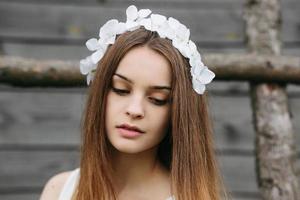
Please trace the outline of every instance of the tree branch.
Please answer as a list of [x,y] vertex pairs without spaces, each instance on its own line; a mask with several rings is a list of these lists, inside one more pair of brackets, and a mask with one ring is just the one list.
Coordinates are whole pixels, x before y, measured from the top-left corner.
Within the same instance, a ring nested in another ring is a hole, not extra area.
[[[300,84],[300,57],[278,56],[261,56],[253,54],[205,54],[203,57],[203,61],[210,69],[216,73],[216,80],[227,80],[248,81],[261,82],[259,81],[270,82],[276,82]],[[16,57],[0,56],[0,83],[3,83],[15,86],[29,87],[34,86],[53,86],[57,87],[80,86],[86,86],[85,77],[79,73],[79,62],[73,61],[43,60],[38,60]]]

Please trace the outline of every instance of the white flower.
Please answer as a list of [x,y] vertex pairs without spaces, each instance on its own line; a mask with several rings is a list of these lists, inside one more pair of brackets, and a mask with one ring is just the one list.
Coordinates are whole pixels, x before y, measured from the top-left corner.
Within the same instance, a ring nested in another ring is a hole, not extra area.
[[91,57],[93,63],[96,64],[100,61],[104,54],[105,53],[101,50],[98,50],[92,54]]
[[203,69],[199,77],[197,77],[198,80],[203,83],[206,84],[210,83],[215,76],[215,74],[206,67],[205,67],[204,71]]
[[119,24],[118,20],[114,19],[112,19],[107,22],[100,28],[99,35],[101,41],[105,44],[113,44],[115,40],[117,32],[118,32],[119,28]]
[[90,72],[89,74],[88,72],[87,79],[87,84],[88,86],[93,79],[94,79],[95,73],[94,72]]
[[168,20],[167,37],[172,40],[172,42],[173,46],[177,48],[184,57],[189,58],[189,44],[188,44],[190,33],[189,29],[188,29],[176,19],[171,17],[170,16]]
[[167,20],[165,16],[158,14],[151,14],[150,18],[151,18],[153,25],[152,29],[153,28],[155,30],[160,28],[166,21]]
[[192,66],[190,69],[191,75],[196,78],[196,77],[200,76],[201,72],[204,68],[204,65],[203,67],[198,65],[194,65],[196,66]]
[[120,22],[119,22],[116,32],[117,36],[119,34],[121,34],[127,31],[126,28],[126,23]]
[[174,36],[175,38],[175,33],[177,29],[178,25],[179,27],[180,22],[176,19],[172,17],[169,17],[168,19],[168,23],[167,21],[169,27],[168,32],[168,38],[172,40],[173,40]]
[[127,21],[125,25],[126,25],[126,29],[129,31],[133,31],[139,28],[141,26],[135,21]]
[[142,9],[138,11],[138,19],[142,19],[148,17],[151,13],[152,11],[149,9]]
[[[138,29],[140,25],[136,22],[137,19],[139,15],[137,8],[133,5],[129,6],[126,10],[126,14],[127,18],[125,25],[126,25],[126,29],[130,31],[132,31]],[[143,14],[145,13],[140,13]]]
[[98,50],[95,52],[91,55],[91,59],[94,64],[97,64],[99,61],[103,56],[106,51],[109,44],[113,44],[115,41],[116,35],[121,31],[118,20],[114,19],[107,21],[100,29],[99,32],[99,40],[98,40],[94,38],[91,39],[86,42],[86,46],[87,46],[90,51]]
[[114,44],[117,36],[127,31],[132,31],[137,29],[141,26],[145,27],[146,30],[157,32],[161,38],[167,38],[171,40],[174,47],[185,57],[189,59],[189,63],[191,67],[190,71],[192,76],[192,82],[194,90],[199,94],[203,94],[206,87],[205,85],[212,81],[215,76],[215,74],[211,71],[202,63],[200,54],[197,50],[197,47],[193,41],[189,40],[190,34],[190,30],[184,25],[180,23],[177,19],[170,17],[167,19],[165,16],[157,14],[150,14],[153,12],[148,9],[144,9],[138,10],[136,6],[132,5],[126,9],[126,22],[118,22],[118,20],[114,19],[108,21],[99,29],[99,39],[93,38],[89,39],[86,43],[87,48],[91,51],[95,51],[93,54],[84,59],[80,60],[80,72],[85,75],[87,75],[87,85],[91,82],[95,74],[95,70],[99,61],[101,60],[110,44]]
[[178,49],[183,56],[187,58],[189,57],[187,53],[186,55],[187,44],[186,43],[174,38],[172,41],[172,45]]
[[188,44],[188,48],[185,50],[188,52],[186,52],[189,56],[190,54],[190,58],[200,60],[201,62],[201,56],[199,52],[197,51],[197,47],[195,43],[193,41],[189,40]]
[[[172,41],[173,41],[172,43],[175,47],[179,49],[182,54],[186,57],[187,57],[186,50],[188,48],[187,44],[189,40],[190,32],[190,30],[186,28],[184,24],[178,23],[180,24],[176,24],[176,28],[177,27],[173,38]],[[174,23],[173,25],[175,25]]]
[[91,51],[95,51],[95,50],[97,51],[93,53],[91,57],[94,64],[97,64],[98,62],[102,57],[107,48],[108,44],[107,44],[101,39],[98,40],[94,38],[90,39],[86,42],[86,44],[87,48]]
[[205,90],[206,86],[205,88],[205,85],[200,83],[197,79],[193,77],[192,80],[193,87],[195,91],[199,94],[203,94]]
[[139,25],[144,26],[146,30],[152,31],[151,28],[152,28],[152,24],[151,19],[142,19],[139,23]]
[[96,65],[92,62],[91,56],[88,56],[87,58],[80,60],[80,72],[84,75],[86,75],[91,71],[95,69],[96,69]]
[[86,42],[86,43],[87,48],[91,51],[94,51],[100,49],[98,48],[102,48],[101,45],[96,38],[92,38],[90,39]]
[[149,9],[142,9],[138,11],[138,19],[135,21],[140,25],[146,27],[144,28],[151,31],[152,25],[151,21],[150,19],[146,19],[146,17],[148,17],[151,13],[152,11]]
[[159,35],[161,38],[165,38],[167,35],[167,30],[169,27],[168,28],[167,18],[165,16],[157,14],[151,14],[150,18],[151,16],[152,31],[157,31]]
[[136,6],[132,5],[130,6],[126,9],[127,22],[128,21],[133,21],[137,19],[138,17],[138,11]]
[[195,67],[195,68],[192,73],[193,77],[195,77],[197,81],[198,81],[202,84],[206,84],[210,83],[215,76],[216,75],[205,66],[203,69],[199,68],[200,67]]
[[188,50],[189,60],[189,64],[193,67],[191,68],[196,67],[201,67],[201,71],[204,67],[204,65],[201,60],[201,56],[199,52],[196,50],[192,51],[194,50],[188,49],[187,52]]

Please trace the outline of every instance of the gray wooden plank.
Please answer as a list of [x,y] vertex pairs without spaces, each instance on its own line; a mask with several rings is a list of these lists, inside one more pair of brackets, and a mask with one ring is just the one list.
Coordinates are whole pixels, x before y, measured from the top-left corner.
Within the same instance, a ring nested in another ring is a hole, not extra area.
[[1,163],[0,168],[0,187],[1,193],[10,193],[12,189],[15,189],[16,193],[23,193],[27,191],[32,192],[40,192],[43,186],[51,176],[60,172],[65,171],[71,170],[79,166],[79,151],[37,151],[39,150],[31,151],[6,151],[2,150],[4,151],[0,151],[0,159]]
[[[72,45],[46,44],[34,44],[14,43],[6,42],[2,44],[3,54],[11,56],[18,56],[27,58],[42,59],[75,60],[79,60],[91,54],[92,53],[86,49],[85,44]],[[210,52],[219,53],[244,53],[245,49],[239,46],[237,48],[234,43],[228,44],[220,44],[214,47],[213,44],[198,44],[200,53],[212,53]],[[298,51],[300,54],[300,47]]]
[[[255,131],[254,131],[252,115],[250,99],[246,96],[242,96],[234,97],[230,96],[226,97],[211,96],[211,105],[212,115],[214,126],[216,143],[217,147],[224,150],[229,149],[254,151],[254,147]],[[300,132],[300,126],[298,122],[300,121],[300,104],[299,97],[294,97],[290,96],[289,101],[290,110],[292,117],[292,122],[294,126],[294,130],[295,134],[296,144],[300,143],[300,135],[296,133]],[[299,144],[296,147],[299,152]]]
[[[2,40],[16,38],[29,38],[54,40],[65,39],[73,40],[80,39],[85,39],[91,37],[96,36],[100,25],[105,23],[109,19],[116,18],[125,21],[125,15],[124,8],[127,6],[111,6],[107,5],[95,6],[52,5],[42,4],[29,4],[0,2],[0,34]],[[244,36],[242,13],[243,4],[224,7],[220,7],[214,6],[210,8],[203,6],[192,6],[192,8],[162,8],[153,4],[153,8],[155,12],[170,16],[176,17],[191,29],[192,39],[198,41],[212,41],[216,42],[229,41],[244,41]],[[299,32],[298,28],[299,18],[298,12],[300,4],[296,2],[291,6],[283,7],[283,40],[292,42],[299,41]]]
[[[84,44],[73,45],[45,44],[31,44],[3,42],[2,47],[3,54],[11,56],[18,56],[28,58],[38,59],[42,59],[71,60],[79,60],[91,54],[87,49]],[[211,43],[209,44],[198,43],[198,49],[201,54],[210,53],[225,53],[223,54],[232,53],[245,53],[247,49],[243,47],[245,46],[236,45],[236,43],[217,44],[217,45]],[[300,43],[298,47],[290,47],[292,48],[287,47],[283,48],[282,55],[296,56],[300,56]]]
[[26,3],[33,4],[31,3],[40,4],[71,4],[80,5],[101,4],[108,4],[121,5],[125,5],[123,4],[129,5],[133,3],[139,5],[156,4],[160,3],[167,4],[215,4],[213,5],[220,4],[222,5],[227,4],[237,4],[244,3],[239,0],[162,0],[135,0],[134,2],[131,0],[83,0],[85,1],[79,0],[0,0],[0,2],[15,2]]
[[[101,4],[102,4],[125,5],[123,4],[129,5],[133,3],[139,5],[147,5],[151,4],[158,5],[156,4],[168,5],[172,4],[172,5],[176,4],[177,5],[191,4],[196,5],[194,4],[203,5],[208,5],[206,4],[217,6],[215,5],[223,6],[227,4],[236,4],[240,5],[244,3],[246,3],[245,2],[238,0],[162,0],[135,0],[134,2],[131,0],[77,0],[0,0],[0,2],[14,2],[34,4],[67,4],[80,5]],[[286,0],[281,3],[285,6],[286,5],[292,5],[299,2],[296,0]]]
[[[0,91],[0,148],[6,147],[1,145],[44,145],[56,146],[67,145],[73,147],[79,143],[80,133],[80,121],[84,106],[85,98],[86,98],[84,89],[79,92],[68,92],[69,89],[51,89],[42,88],[38,89],[19,89],[11,90],[9,89]],[[217,91],[209,96],[210,106],[215,133],[216,143],[217,148],[225,151],[252,152],[254,149],[253,140],[254,142],[254,129],[252,123],[252,114],[250,104],[250,100],[246,92],[241,94],[237,91],[247,89],[247,84],[241,84],[241,88],[237,83],[231,85],[231,91],[230,95],[226,94],[229,90],[220,93],[222,83],[212,83],[207,90]],[[300,129],[300,124],[296,122],[300,121],[300,95],[296,96],[292,96],[289,100],[296,134]],[[297,133],[297,141],[300,142],[300,135]],[[235,93],[237,92],[236,96],[229,96]],[[299,87],[295,87],[299,92]]]
[[[44,185],[51,176],[60,172],[73,169],[77,167],[79,162],[79,154],[74,151],[18,151],[0,151],[0,190],[4,193],[8,194],[12,191],[24,193],[27,190],[33,192],[37,192],[41,191]],[[231,156],[228,155],[224,156],[217,156],[220,163],[221,172],[224,178],[225,185],[227,186],[229,191],[236,193],[251,193],[255,194],[257,191],[255,180],[254,158],[250,156]]]
[[[41,39],[45,38],[52,39],[86,39],[90,37],[94,37],[98,35],[99,27],[108,20],[114,18],[125,21],[125,6],[120,7],[106,6],[86,6],[58,5],[30,4],[12,3],[0,2],[0,18],[5,19],[0,21],[0,37],[17,37]],[[227,8],[217,8],[207,9],[199,7],[190,9],[186,8],[179,9],[177,8],[168,8],[162,9],[158,7],[154,8],[155,13],[160,13],[169,16],[174,16],[188,26],[191,30],[192,39],[198,41],[243,41],[242,13],[241,9]],[[201,20],[194,20],[196,19],[203,19]]]
[[[78,45],[65,45],[43,44],[33,44],[11,43],[2,43],[3,54],[13,56],[18,56],[27,58],[42,59],[48,59],[71,60],[79,60],[91,54],[87,49],[84,44]],[[224,45],[221,44],[216,47],[198,44],[198,46],[200,53],[244,53],[246,50],[240,47],[230,46],[230,44]],[[298,52],[300,53],[300,49]]]
[[18,93],[10,92],[1,92],[0,95],[0,128],[1,132],[0,137],[0,144],[8,144],[12,143],[17,144],[68,144],[73,145],[78,143],[80,133],[80,122],[81,116],[84,106],[84,98],[83,94],[73,93],[46,93],[47,89],[38,93],[26,92],[26,91]]

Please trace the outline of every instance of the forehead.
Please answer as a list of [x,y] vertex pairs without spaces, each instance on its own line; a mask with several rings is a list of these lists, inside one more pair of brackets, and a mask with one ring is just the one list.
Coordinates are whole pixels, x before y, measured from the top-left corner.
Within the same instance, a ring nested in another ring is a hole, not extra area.
[[121,60],[117,68],[116,73],[123,75],[135,82],[141,83],[149,85],[160,85],[171,86],[171,67],[167,59],[162,55],[146,46],[141,47],[136,47],[132,49],[128,52],[125,55]]

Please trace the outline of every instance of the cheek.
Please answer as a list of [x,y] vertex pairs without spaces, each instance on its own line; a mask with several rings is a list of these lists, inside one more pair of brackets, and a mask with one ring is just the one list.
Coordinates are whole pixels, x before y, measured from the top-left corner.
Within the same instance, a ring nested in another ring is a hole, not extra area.
[[113,114],[118,108],[119,105],[120,107],[120,103],[119,101],[114,94],[110,91],[107,96],[106,107],[106,113],[109,115]]
[[166,110],[162,110],[162,111],[155,114],[153,114],[152,119],[153,119],[151,124],[153,128],[157,134],[162,135],[162,138],[165,133],[167,128],[170,121],[170,113],[169,108],[164,109]]

